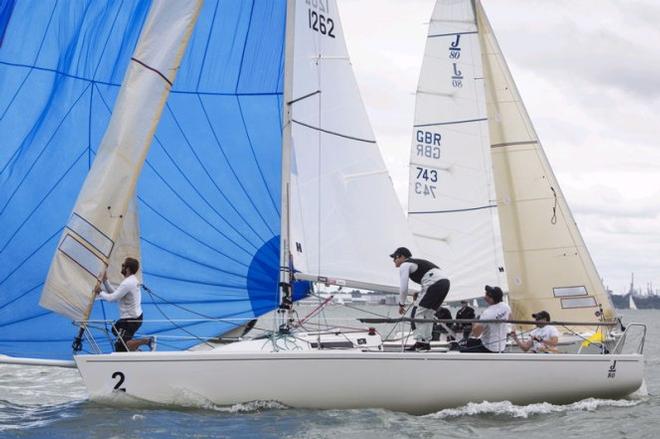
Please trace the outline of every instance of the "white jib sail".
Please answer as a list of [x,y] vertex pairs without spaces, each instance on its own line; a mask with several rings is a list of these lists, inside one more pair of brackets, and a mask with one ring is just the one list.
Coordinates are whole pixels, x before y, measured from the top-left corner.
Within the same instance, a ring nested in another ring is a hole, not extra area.
[[516,319],[529,319],[532,312],[547,310],[555,320],[599,321],[599,307],[603,308],[605,318],[614,318],[614,310],[537,136],[480,2],[476,1],[480,41],[482,46],[485,83],[487,92],[487,107],[498,209],[511,305]]
[[475,13],[472,0],[444,0],[436,3],[430,23],[422,67],[418,84],[410,161],[408,222],[420,249],[420,256],[431,260],[445,270],[451,283],[448,301],[482,296],[485,284],[498,285],[506,289],[497,218],[480,47]]
[[[299,278],[327,277],[341,282],[350,280],[370,283],[375,290],[385,285],[395,289],[398,284],[398,273],[388,255],[398,246],[414,247],[400,203],[374,137],[357,85],[347,51],[336,2],[332,0],[296,1],[293,75],[286,81],[292,81],[291,119],[293,151],[291,186],[291,248],[295,269],[301,272]],[[348,281],[346,285],[360,286]]]
[[139,257],[139,236],[136,206],[134,200],[136,184],[161,114],[201,7],[203,0],[179,0],[175,3],[164,0],[155,0],[150,9],[124,80],[108,127],[95,159],[80,192],[70,219],[62,234],[43,289],[40,302],[41,306],[76,320],[83,320],[93,299],[92,290],[102,272],[108,268],[110,278],[118,281],[119,266],[113,266],[127,256]]

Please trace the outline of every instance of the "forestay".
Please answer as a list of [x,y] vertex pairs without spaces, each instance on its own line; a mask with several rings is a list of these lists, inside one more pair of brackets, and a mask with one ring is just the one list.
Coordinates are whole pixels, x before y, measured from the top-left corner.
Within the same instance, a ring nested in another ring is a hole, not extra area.
[[498,227],[488,131],[480,45],[473,1],[468,0],[437,1],[429,26],[424,57],[416,95],[416,104],[410,162],[408,221],[421,251],[420,255],[433,261],[445,270],[451,282],[451,288],[447,301],[482,296],[484,284],[499,285],[506,289]]

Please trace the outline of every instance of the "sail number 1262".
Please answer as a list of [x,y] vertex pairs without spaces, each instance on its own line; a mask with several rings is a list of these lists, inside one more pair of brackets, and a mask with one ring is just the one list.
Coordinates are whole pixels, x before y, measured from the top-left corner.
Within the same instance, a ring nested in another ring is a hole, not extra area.
[[313,8],[308,8],[308,24],[309,28],[323,35],[333,38],[335,38],[334,30],[335,26],[334,20],[328,16],[322,13],[329,13],[328,0],[306,0],[305,2]]

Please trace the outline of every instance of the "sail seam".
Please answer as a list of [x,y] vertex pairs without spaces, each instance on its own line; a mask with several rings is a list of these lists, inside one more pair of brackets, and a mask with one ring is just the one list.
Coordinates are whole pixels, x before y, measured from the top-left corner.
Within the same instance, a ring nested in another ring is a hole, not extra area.
[[[207,219],[193,208],[193,206],[188,203],[183,196],[176,191],[173,187],[166,182],[166,181],[148,160],[145,162],[149,167],[184,205],[188,207],[191,211],[212,229],[218,233],[222,237],[250,256],[253,254],[249,251],[229,237],[215,226]],[[233,260],[235,259],[229,258]]]
[[[64,173],[55,183],[39,202],[37,204],[34,208],[25,218],[19,226],[9,238],[0,250],[0,253],[3,252],[12,241],[19,232],[32,216],[41,206],[44,201],[55,189],[74,167],[86,153],[87,149],[88,148],[84,148],[82,153],[77,157],[70,166]],[[16,189],[16,193],[21,186],[20,184]]]
[[409,211],[408,214],[428,214],[451,213],[458,213],[463,212],[480,210],[494,208],[498,206],[495,204],[493,205],[487,205],[470,208],[458,209],[447,210],[425,211]]
[[[50,137],[29,168],[10,196],[0,210],[0,215],[2,215],[13,198],[24,182],[28,177],[48,147],[55,137],[64,122],[86,92],[90,85],[88,85],[70,107],[62,118]],[[2,172],[4,172],[9,164],[8,163]]]
[[[229,283],[225,283],[206,281],[202,281],[198,279],[173,276],[169,276],[152,272],[145,272],[148,276],[157,277],[163,279],[173,280],[185,283],[215,287],[234,288],[244,294],[245,287],[233,285]],[[222,299],[203,301],[196,302],[200,303],[235,302],[246,302],[250,300],[249,298],[238,296],[233,299]],[[187,303],[197,303],[194,301],[190,301]],[[236,275],[238,277],[248,278],[247,277]],[[183,302],[175,302],[179,304]],[[226,292],[222,293],[226,295]]]
[[141,65],[147,69],[157,74],[172,87],[172,82],[161,72],[155,68],[154,68],[150,66],[138,59],[134,57],[131,57],[131,60]]
[[245,54],[248,42],[248,38],[250,34],[252,21],[254,13],[254,9],[255,1],[253,0],[251,6],[249,19],[245,33],[245,36],[243,44],[241,58],[237,75],[236,80],[235,88],[234,89],[237,94],[240,85],[242,73],[243,64],[245,59]]
[[[41,41],[38,49],[33,61],[33,64],[35,64],[39,57],[49,29],[56,9],[57,9],[57,1],[52,10]],[[32,66],[26,65],[30,70],[16,91],[5,110],[0,118],[0,120],[4,118],[5,115],[22,89],[24,85],[34,69],[37,69],[37,67],[33,65]]]
[[216,248],[200,240],[191,234],[187,232],[180,227],[172,221],[159,212],[152,206],[148,203],[142,197],[138,196],[138,200],[169,224],[187,236],[194,241],[216,253],[233,261],[242,266],[248,268],[247,264],[244,263],[220,251]]
[[[5,303],[0,306],[0,310],[4,309],[8,306],[14,303],[24,297],[28,294],[32,292],[44,284],[44,282],[40,282],[40,283],[33,287],[21,293],[9,301]],[[8,323],[4,325],[0,325],[0,327],[5,326],[6,326],[11,323]],[[52,235],[48,240],[52,239]]]
[[219,268],[214,266],[192,258],[183,255],[175,252],[160,245],[155,242],[141,236],[141,241],[151,245],[166,253],[196,264],[200,266],[208,268],[212,270],[245,279],[247,278],[247,276]]
[[[60,70],[23,64],[0,61],[0,65],[23,68],[52,73],[65,77],[91,83],[95,84],[99,84],[112,87],[121,87],[121,83],[116,83],[96,80],[85,77],[70,74]],[[172,90],[169,94],[190,94],[199,95],[222,96],[269,96],[274,95],[278,96],[284,94],[278,91],[272,92],[209,92],[190,90]],[[11,106],[12,101],[5,111]],[[4,112],[3,115],[0,119],[4,118]],[[19,90],[15,93],[18,94]]]
[[[171,107],[168,102],[167,109],[184,139],[186,144],[204,172],[214,186],[225,200],[239,216],[243,219],[245,223],[255,234],[262,242],[262,243],[267,241],[245,220],[237,209],[224,193],[212,176],[194,149]],[[177,169],[190,185],[214,212],[229,225],[229,227],[242,237],[256,249],[259,246],[252,244],[248,238],[241,233],[211,205],[182,171],[175,162],[173,158],[167,152],[163,143],[158,139],[159,143]]]
[[91,169],[92,160],[91,159],[91,147],[92,125],[92,113],[93,105],[94,89],[93,85],[90,89],[90,95],[88,115],[88,126],[87,139],[88,143],[87,145],[87,149],[88,169]]
[[63,227],[61,227],[53,234],[49,237],[42,243],[31,253],[22,261],[18,264],[19,265],[10,272],[0,281],[0,285],[4,284],[5,281],[24,264],[45,245],[56,236],[62,233]]
[[[250,196],[243,183],[240,179],[237,173],[226,154],[216,131],[216,130],[211,121],[203,101],[198,94],[198,98],[203,113],[204,113],[206,121],[212,134],[216,144],[226,163],[241,189],[261,220],[269,231],[274,234],[270,226],[257,207],[254,201]],[[236,213],[245,220],[239,212]]]
[[[189,183],[191,187],[222,220],[232,228],[233,228],[230,222],[221,215],[202,195],[192,183],[181,169],[174,159],[172,158],[164,144],[160,140],[156,134],[154,137],[155,142],[160,146],[165,154],[170,160],[174,167],[178,170],[180,175]],[[227,198],[223,191],[222,192],[213,179],[209,175],[207,170],[202,165],[219,192],[227,202],[234,210],[238,216],[242,218],[247,226],[253,231],[258,238],[265,242],[265,240],[258,234],[238,211],[233,204]],[[154,171],[170,190],[179,198],[183,201],[182,197],[174,189],[174,188],[168,185],[163,178],[155,169],[148,160],[146,162]],[[172,111],[167,103],[167,107],[184,138],[190,147],[192,149],[183,130],[179,125],[177,120]],[[256,249],[258,247],[241,233],[234,229],[249,245]],[[217,229],[216,231],[250,255],[250,252],[243,248],[220,232]],[[111,110],[99,90],[102,101],[109,112],[111,112]],[[190,206],[188,207],[205,221],[203,217]],[[206,113],[203,105],[200,98],[200,105],[202,106],[202,110]],[[193,151],[193,154],[201,165],[201,162]],[[223,155],[227,161],[227,159],[223,151]]]
[[375,140],[365,139],[347,135],[317,127],[292,119],[292,122],[305,127],[332,135],[348,139],[350,140],[354,140],[362,142],[375,144],[376,142]]
[[[231,227],[231,223],[220,214],[202,195],[192,183],[185,174],[180,168],[176,162],[171,156],[157,135],[154,135],[154,141],[160,146],[175,168],[179,171],[180,175],[184,178],[197,193],[206,203],[219,217],[221,219]],[[180,199],[185,203],[186,203],[180,195],[175,191],[173,187],[169,186],[165,181],[161,175],[156,171],[148,160],[146,162],[154,171],[170,190]],[[216,185],[220,193],[239,216],[244,219],[225,195]],[[256,249],[258,247],[254,244],[241,233],[234,229],[249,245]],[[235,243],[229,238],[224,235],[220,231],[216,230],[216,231],[243,250],[247,253],[250,254],[249,250],[244,249],[236,243]],[[99,94],[103,103],[108,111],[111,112],[111,110],[99,90]],[[257,237],[262,240],[262,243],[266,241],[246,222],[245,222],[248,227],[253,230]],[[190,206],[191,211],[195,212],[198,216],[204,220],[204,218]],[[178,125],[177,121],[170,109],[168,103],[168,109],[172,114],[172,116],[175,122]],[[184,138],[187,142],[187,138],[180,127],[179,128]],[[212,178],[211,181],[215,184],[214,180]],[[197,158],[200,164],[199,158]]]
[[220,2],[216,2],[216,3],[212,19],[207,38],[204,50],[204,52],[195,89],[195,91],[198,91],[205,65],[209,46],[211,37],[212,37],[217,13]]
[[[267,193],[275,210],[278,215],[279,220],[281,216],[280,211],[278,204],[275,201],[271,192],[271,188],[268,184],[265,178],[257,156],[254,150],[254,146],[248,129],[240,99],[238,96],[236,98],[238,105],[239,112],[247,140],[250,147],[250,150],[262,182],[266,189],[266,193]],[[277,235],[273,231],[267,222],[267,226],[273,235]],[[283,188],[279,189],[283,191]],[[281,161],[281,154],[280,159]],[[281,139],[280,142],[281,145]]]
[[470,123],[479,122],[488,120],[488,118],[479,118],[475,119],[461,120],[455,121],[441,122],[424,124],[420,124],[414,125],[415,128],[424,127],[436,126],[449,125],[457,124]]
[[94,71],[92,75],[92,81],[95,78],[104,56],[109,41],[112,35],[118,18],[124,4],[124,0],[122,0],[118,7],[116,12],[111,26],[108,32],[108,34],[100,54],[98,58],[98,62]]

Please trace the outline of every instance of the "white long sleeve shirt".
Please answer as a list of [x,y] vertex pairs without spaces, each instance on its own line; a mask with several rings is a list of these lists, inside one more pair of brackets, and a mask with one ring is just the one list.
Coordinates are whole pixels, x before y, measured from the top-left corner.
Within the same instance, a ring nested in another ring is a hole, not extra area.
[[99,294],[99,298],[106,301],[113,302],[119,301],[120,318],[127,319],[133,319],[142,315],[141,300],[141,291],[137,277],[134,274],[125,278],[116,289],[111,286],[107,280],[103,284],[103,289]]
[[[404,262],[399,266],[400,282],[400,287],[399,304],[405,305],[408,292],[410,273],[414,273],[418,268],[418,264],[411,262]],[[433,268],[426,273],[422,278],[420,295],[417,299],[421,301],[429,286],[436,282],[443,277],[442,272],[439,268]]]

